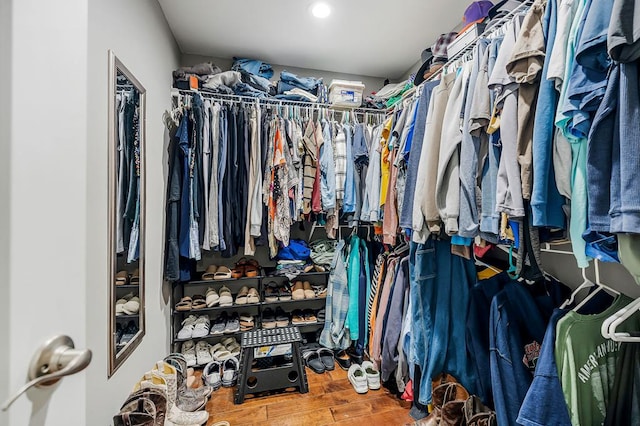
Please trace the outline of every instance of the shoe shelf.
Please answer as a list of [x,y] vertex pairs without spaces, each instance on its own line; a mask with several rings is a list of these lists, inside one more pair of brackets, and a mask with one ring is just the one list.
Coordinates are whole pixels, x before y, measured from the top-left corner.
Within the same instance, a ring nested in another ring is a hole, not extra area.
[[[204,280],[198,279],[185,282],[175,282],[172,287],[171,301],[173,308],[185,296],[205,295],[207,288],[212,287],[218,291],[221,286],[227,286],[231,291],[234,301],[241,287],[244,286],[256,288],[261,299],[260,303],[242,304],[235,304],[228,306],[218,306],[180,311],[174,309],[172,310],[170,351],[180,351],[181,344],[189,340],[201,340],[212,341],[232,336],[239,340],[240,336],[246,332],[241,331],[233,333],[217,334],[209,334],[203,337],[184,339],[178,339],[177,335],[182,326],[182,321],[189,315],[210,315],[212,324],[218,316],[224,313],[233,314],[237,313],[242,314],[244,309],[254,317],[255,326],[250,332],[267,328],[262,327],[262,315],[266,309],[275,310],[279,305],[286,311],[297,309],[303,310],[307,308],[316,312],[323,307],[327,297],[319,297],[306,299],[268,302],[264,301],[264,291],[267,284],[273,281],[280,283],[289,282],[292,286],[295,281],[309,281],[313,284],[322,284],[327,285],[329,272],[319,272],[313,271],[300,274],[291,281],[285,276],[276,276],[268,275],[272,270],[263,271],[257,277],[247,277],[211,280]],[[296,326],[302,333],[315,332],[325,324],[323,322],[294,324],[290,322],[287,327]]]
[[257,307],[261,306],[264,302],[258,302],[260,303],[235,304],[227,306],[215,306],[208,308],[195,309],[180,311],[174,309],[174,315],[178,315],[183,314],[191,315],[192,314],[197,316],[203,313],[219,311],[235,310],[240,309],[246,308]]
[[265,279],[266,277],[261,275],[254,277],[249,277],[231,278],[208,280],[193,280],[186,282],[179,282],[173,283],[176,285],[205,285],[212,286],[230,284],[241,282],[245,283],[247,282]]
[[115,286],[116,290],[121,289],[135,290],[139,289],[139,285],[137,284],[129,284],[125,285],[117,285],[116,288]]
[[326,297],[318,297],[316,298],[308,298],[296,300],[290,300],[270,302],[262,302],[261,304],[264,306],[272,306],[285,305],[296,304],[303,303],[301,304],[320,301],[326,301]]
[[139,318],[139,314],[132,314],[130,315],[124,314],[122,315],[116,315],[116,320],[126,320],[135,319]]

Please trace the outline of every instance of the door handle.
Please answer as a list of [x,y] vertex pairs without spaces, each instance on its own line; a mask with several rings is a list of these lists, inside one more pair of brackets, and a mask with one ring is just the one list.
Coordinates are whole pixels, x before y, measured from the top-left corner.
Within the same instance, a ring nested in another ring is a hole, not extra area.
[[32,359],[29,368],[28,376],[30,381],[23,386],[9,399],[2,405],[2,411],[7,411],[10,406],[24,393],[32,387],[47,387],[56,383],[65,376],[71,375],[83,370],[90,364],[92,357],[92,352],[88,349],[81,350],[75,349],[73,341],[70,337],[63,335],[58,335],[48,340],[37,350]]

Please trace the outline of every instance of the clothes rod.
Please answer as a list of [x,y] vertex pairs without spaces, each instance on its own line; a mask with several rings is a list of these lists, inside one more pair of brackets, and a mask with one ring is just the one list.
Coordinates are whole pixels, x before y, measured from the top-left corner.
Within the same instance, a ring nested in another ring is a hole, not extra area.
[[217,93],[203,92],[200,91],[179,89],[173,92],[183,95],[191,95],[198,94],[204,98],[235,101],[249,103],[259,103],[264,105],[279,106],[297,106],[310,109],[317,108],[322,108],[340,112],[350,112],[376,114],[387,114],[388,112],[385,108],[384,110],[369,108],[342,107],[331,104],[284,100],[269,98],[261,98],[246,96]]
[[506,15],[498,20],[495,24],[488,28],[463,49],[451,58],[449,58],[439,71],[424,81],[420,86],[422,86],[427,82],[433,81],[441,77],[442,71],[446,69],[466,54],[473,50],[480,39],[486,38],[491,34],[496,31],[503,28],[507,23],[511,21],[513,17],[529,8],[533,4],[533,0],[525,0]]

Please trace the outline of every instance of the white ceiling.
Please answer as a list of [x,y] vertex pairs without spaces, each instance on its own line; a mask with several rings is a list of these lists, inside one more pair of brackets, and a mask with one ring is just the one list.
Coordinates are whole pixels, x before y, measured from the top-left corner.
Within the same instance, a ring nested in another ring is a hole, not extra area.
[[455,27],[460,23],[465,9],[471,0],[324,0],[333,10],[327,19],[314,19],[309,10],[315,0],[158,0],[179,46],[183,53],[226,58],[235,56],[259,59],[275,64],[368,76],[398,78],[420,59],[421,51],[434,42],[438,35]]

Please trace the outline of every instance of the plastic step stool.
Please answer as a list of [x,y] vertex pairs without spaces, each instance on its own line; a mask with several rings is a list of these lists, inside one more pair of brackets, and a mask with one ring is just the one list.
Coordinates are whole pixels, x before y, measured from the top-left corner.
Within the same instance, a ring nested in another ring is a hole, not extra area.
[[[263,392],[295,387],[302,393],[308,393],[308,383],[300,348],[302,337],[297,327],[285,327],[287,328],[265,329],[246,332],[242,334],[241,343],[241,350],[240,373],[238,379],[238,384],[234,400],[235,404],[242,404],[247,394]],[[256,368],[253,361],[276,357],[285,359],[285,363],[279,363],[263,368]],[[290,348],[290,355],[282,351],[288,344]]]

